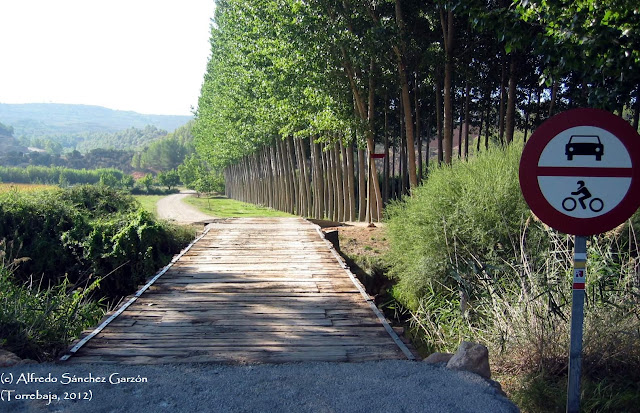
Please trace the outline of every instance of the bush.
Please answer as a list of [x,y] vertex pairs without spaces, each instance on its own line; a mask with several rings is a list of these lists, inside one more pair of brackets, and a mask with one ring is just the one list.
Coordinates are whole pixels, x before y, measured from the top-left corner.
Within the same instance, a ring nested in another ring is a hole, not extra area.
[[184,233],[180,234],[170,232],[167,226],[155,220],[151,214],[141,209],[125,214],[101,218],[96,221],[85,243],[84,255],[91,264],[91,272],[106,277],[101,283],[100,290],[109,296],[123,295],[131,291],[147,277],[153,274],[158,268],[167,263],[170,259],[188,240]]
[[133,197],[104,186],[78,186],[74,188],[27,192],[9,191],[0,195],[0,294],[0,345],[21,356],[42,360],[51,359],[84,329],[97,322],[104,312],[100,301],[106,299],[116,302],[123,296],[131,294],[143,280],[168,263],[171,257],[192,239],[191,231],[163,222],[156,221],[150,213],[145,212]]
[[518,165],[521,148],[514,146],[505,151],[494,150],[469,162],[459,162],[454,165],[432,168],[427,182],[413,191],[413,195],[391,205],[387,209],[389,234],[391,241],[391,251],[387,258],[391,266],[390,275],[397,280],[395,294],[405,306],[414,310],[419,307],[419,301],[437,285],[442,285],[442,291],[452,289],[469,294],[471,286],[466,283],[465,273],[486,269],[492,274],[504,267],[502,260],[506,257],[514,257],[519,248],[519,235],[521,227],[529,212],[520,191],[517,179]]
[[41,279],[45,286],[58,284],[64,278],[66,273],[70,274],[70,280],[73,284],[82,271],[81,261],[83,236],[89,231],[90,225],[86,215],[68,201],[63,199],[63,191],[57,190],[26,192],[11,191],[0,195],[0,240],[6,240],[9,258],[20,259],[20,266],[14,270],[17,279],[25,282],[32,278]]
[[111,298],[129,294],[142,279],[156,269],[162,266],[190,240],[192,234],[170,229],[169,224],[160,224],[143,210],[133,197],[105,186],[79,186],[68,189],[25,193],[13,191],[0,195],[0,239],[7,240],[9,258],[19,259],[20,265],[14,269],[14,278],[25,282],[32,278],[41,279],[44,286],[57,285],[67,279],[72,284],[81,284],[90,279],[107,278],[101,285],[98,292]]

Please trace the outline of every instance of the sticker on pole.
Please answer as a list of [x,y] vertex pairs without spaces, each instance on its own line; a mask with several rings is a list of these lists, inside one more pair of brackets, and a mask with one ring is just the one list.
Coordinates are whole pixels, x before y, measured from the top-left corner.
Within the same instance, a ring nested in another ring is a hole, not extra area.
[[640,136],[624,119],[602,110],[592,109],[574,109],[555,116],[543,123],[534,133],[524,148],[519,169],[519,178],[522,192],[533,213],[546,224],[564,233],[586,236],[604,232],[614,228],[630,217],[640,207]]

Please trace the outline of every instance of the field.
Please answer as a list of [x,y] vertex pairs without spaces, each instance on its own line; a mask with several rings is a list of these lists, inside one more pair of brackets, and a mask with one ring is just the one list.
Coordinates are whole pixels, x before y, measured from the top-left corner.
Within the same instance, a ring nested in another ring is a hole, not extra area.
[[133,197],[140,203],[144,210],[153,214],[157,217],[157,207],[156,205],[159,200],[165,196],[163,195],[137,195]]
[[0,194],[7,192],[13,191],[24,192],[29,192],[57,188],[57,186],[50,185],[28,184],[4,183],[0,183]]

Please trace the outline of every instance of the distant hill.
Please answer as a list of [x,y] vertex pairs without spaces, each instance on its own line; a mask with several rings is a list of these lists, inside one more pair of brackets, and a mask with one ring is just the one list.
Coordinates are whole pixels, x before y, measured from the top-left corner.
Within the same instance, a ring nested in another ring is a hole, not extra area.
[[134,127],[142,129],[148,124],[170,132],[190,121],[192,116],[156,115],[140,114],[135,112],[115,110],[97,106],[47,103],[13,104],[0,103],[0,122],[14,128],[14,137],[38,138],[43,136],[79,134],[86,133],[111,133]]

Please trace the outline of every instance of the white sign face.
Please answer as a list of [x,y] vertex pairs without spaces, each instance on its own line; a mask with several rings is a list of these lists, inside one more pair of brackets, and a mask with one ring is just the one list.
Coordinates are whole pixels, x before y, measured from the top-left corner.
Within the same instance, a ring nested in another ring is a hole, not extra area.
[[631,186],[632,177],[631,173],[632,161],[627,149],[619,139],[607,130],[593,126],[576,126],[560,132],[547,143],[540,156],[538,163],[538,183],[542,194],[548,203],[560,213],[573,218],[593,218],[607,213],[620,204],[627,194]]

